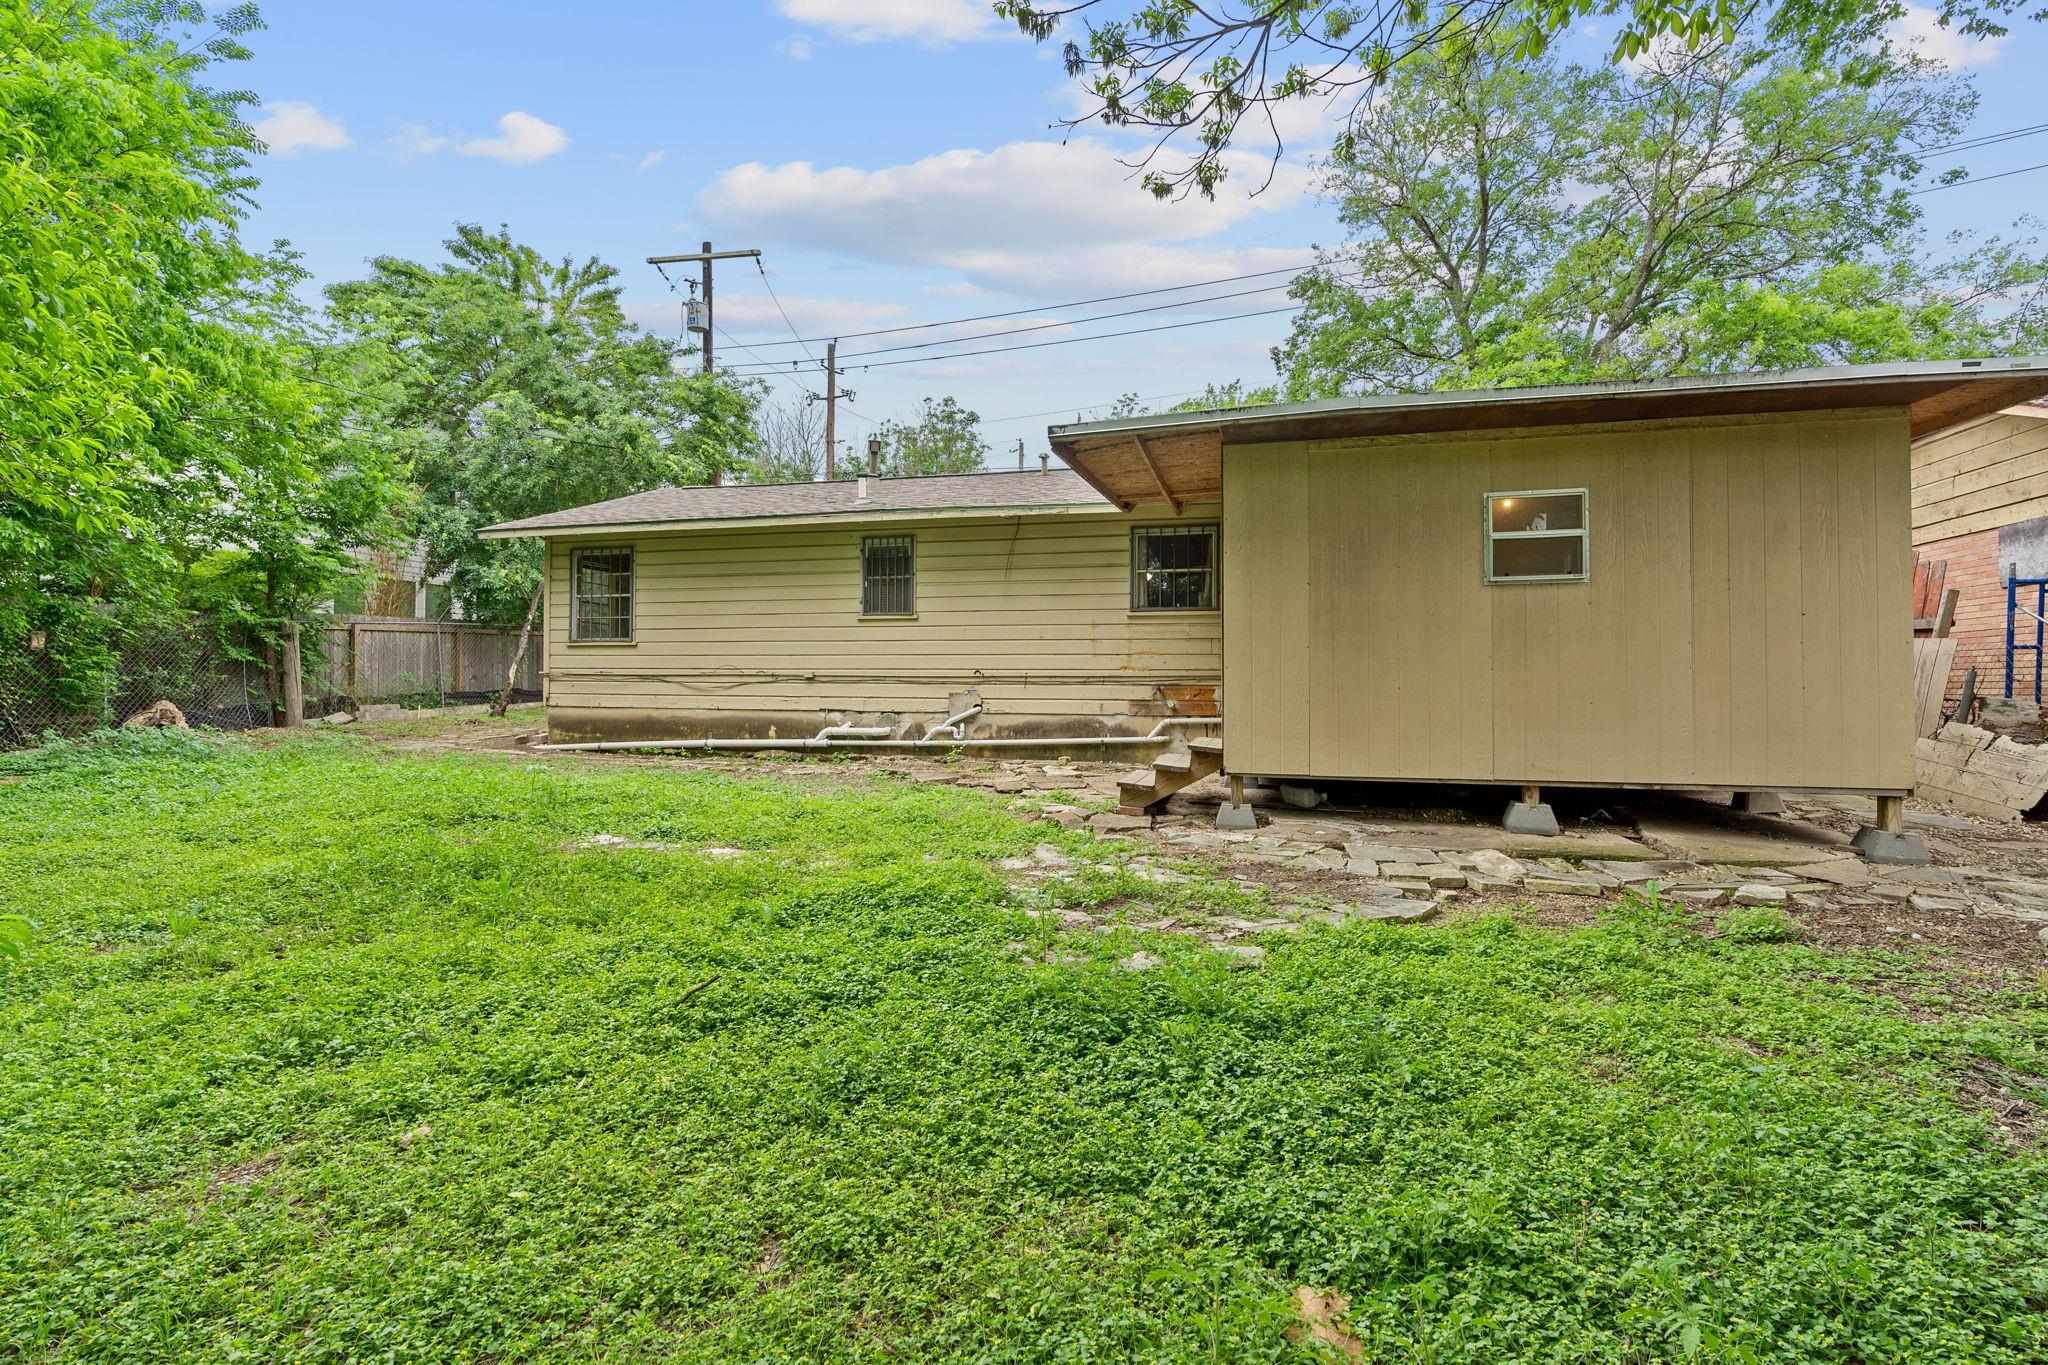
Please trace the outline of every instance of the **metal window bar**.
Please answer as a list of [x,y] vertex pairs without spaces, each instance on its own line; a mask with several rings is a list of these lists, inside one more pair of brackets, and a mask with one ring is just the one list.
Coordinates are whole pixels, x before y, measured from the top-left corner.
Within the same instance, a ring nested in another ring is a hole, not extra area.
[[915,561],[914,536],[868,537],[862,540],[862,589],[861,614],[870,616],[911,615],[915,610]]
[[1131,605],[1133,610],[1208,610],[1216,608],[1216,525],[1200,526],[1133,527],[1131,562]]
[[631,550],[577,550],[573,558],[572,640],[581,641],[629,641],[633,634],[633,554]]

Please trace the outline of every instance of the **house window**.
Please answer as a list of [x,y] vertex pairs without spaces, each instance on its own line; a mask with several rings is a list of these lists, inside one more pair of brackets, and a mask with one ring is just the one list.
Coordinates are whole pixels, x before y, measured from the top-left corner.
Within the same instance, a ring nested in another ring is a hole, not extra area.
[[1217,605],[1217,526],[1207,525],[1133,528],[1131,546],[1131,608],[1135,611],[1174,610],[1214,610]]
[[630,642],[633,638],[633,551],[629,549],[579,549],[572,552],[571,579],[571,641],[576,642]]
[[915,559],[914,536],[868,537],[862,540],[862,585],[861,614],[868,616],[909,616],[915,613]]
[[1587,493],[1582,489],[1489,493],[1486,498],[1486,581],[1490,583],[1585,580],[1588,570]]

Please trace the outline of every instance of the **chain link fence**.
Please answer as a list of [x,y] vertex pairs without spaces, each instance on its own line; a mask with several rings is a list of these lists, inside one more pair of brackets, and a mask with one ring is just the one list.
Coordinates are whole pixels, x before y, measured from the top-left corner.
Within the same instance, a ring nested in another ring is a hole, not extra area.
[[[163,700],[175,705],[191,725],[231,731],[268,727],[283,708],[273,691],[262,638],[251,630],[191,613],[128,615],[111,609],[80,617],[65,634],[36,632],[24,639],[0,638],[0,749],[31,746],[51,734],[70,736],[116,725]],[[516,632],[472,624],[387,618],[318,618],[301,630],[303,696],[308,717],[375,701],[428,707],[492,699],[504,686],[516,646]],[[515,678],[514,700],[529,701],[540,697],[540,640],[538,631]]]
[[49,734],[74,735],[114,725],[161,700],[173,702],[192,724],[234,731],[271,724],[271,695],[259,641],[245,631],[186,613],[160,613],[138,618],[107,611],[83,619],[64,632],[33,632],[25,638],[0,639],[0,748],[30,746]]

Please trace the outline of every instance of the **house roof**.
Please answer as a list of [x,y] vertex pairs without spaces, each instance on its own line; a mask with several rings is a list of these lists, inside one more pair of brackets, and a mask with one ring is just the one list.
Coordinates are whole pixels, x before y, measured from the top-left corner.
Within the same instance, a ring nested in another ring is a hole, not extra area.
[[1658,419],[1879,407],[1906,407],[1915,438],[2048,394],[2048,356],[1825,367],[1762,373],[1690,377],[1621,384],[1581,385],[1353,397],[1053,426],[1048,432],[1053,451],[1104,496],[1124,509],[1142,502],[1213,500],[1221,494],[1221,450],[1227,444],[1486,430]]
[[683,529],[741,521],[894,520],[979,513],[1002,514],[1067,511],[1105,512],[1115,510],[1087,482],[1070,470],[1056,467],[1046,470],[889,478],[875,477],[822,482],[664,487],[607,501],[496,525],[479,532],[486,538],[563,535],[611,530]]

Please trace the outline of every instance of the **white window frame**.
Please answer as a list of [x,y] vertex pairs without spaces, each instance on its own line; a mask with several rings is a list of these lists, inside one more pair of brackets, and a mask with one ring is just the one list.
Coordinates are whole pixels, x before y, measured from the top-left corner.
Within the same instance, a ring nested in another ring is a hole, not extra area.
[[[1485,537],[1485,583],[1490,584],[1525,584],[1587,581],[1590,575],[1590,500],[1588,488],[1565,488],[1493,491],[1484,494],[1482,502],[1482,530]],[[1575,535],[1581,543],[1579,572],[1572,574],[1530,575],[1500,575],[1495,572],[1494,546],[1498,540],[1561,540]],[[1580,527],[1570,529],[1512,532],[1498,532],[1493,529],[1493,510],[1497,500],[1576,496],[1580,506]]]

